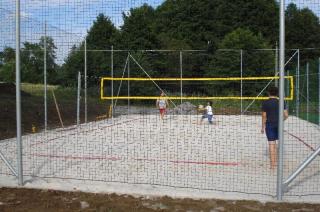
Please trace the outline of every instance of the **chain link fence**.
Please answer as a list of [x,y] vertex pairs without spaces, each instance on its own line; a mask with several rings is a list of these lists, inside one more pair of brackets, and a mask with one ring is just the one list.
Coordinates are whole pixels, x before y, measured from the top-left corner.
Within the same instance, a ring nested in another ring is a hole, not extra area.
[[[265,29],[257,27],[258,20],[235,21],[222,16],[229,3],[204,1],[191,8],[192,3],[156,0],[148,1],[66,1],[26,1],[21,4],[21,93],[22,113],[23,175],[28,178],[38,178],[69,179],[151,185],[212,191],[233,192],[240,194],[260,194],[272,197],[276,196],[277,176],[278,172],[270,167],[268,143],[265,135],[261,133],[261,103],[267,96],[267,90],[272,86],[278,86],[279,64],[278,33],[267,33],[268,27],[278,26],[278,18],[266,20]],[[319,148],[319,108],[320,54],[316,37],[294,37],[295,33],[307,30],[298,24],[307,17],[311,33],[320,33],[319,18],[320,4],[315,1],[291,1],[286,4],[287,32],[287,43],[285,67],[285,95],[289,118],[285,121],[284,134],[284,164],[283,168],[284,182],[288,179],[301,163]],[[15,6],[10,0],[0,2],[0,16],[4,23],[0,30],[0,93],[1,97],[0,156],[0,174],[4,177],[16,174],[17,166],[15,78]],[[320,195],[319,175],[320,159],[316,157],[285,190],[284,198]],[[257,12],[278,15],[278,3],[272,2],[272,12],[258,4],[256,9],[247,8],[253,15]],[[157,104],[163,91],[168,107],[162,120]],[[206,115],[202,108],[212,101],[213,124],[202,116]],[[219,5],[217,14],[208,15],[210,8]],[[242,16],[235,12],[234,17]]]

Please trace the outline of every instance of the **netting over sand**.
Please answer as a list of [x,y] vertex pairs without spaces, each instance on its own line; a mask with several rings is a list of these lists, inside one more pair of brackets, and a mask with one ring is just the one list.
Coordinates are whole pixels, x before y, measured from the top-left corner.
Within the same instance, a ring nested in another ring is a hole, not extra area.
[[[145,184],[224,191],[234,191],[253,194],[257,193],[271,195],[275,195],[276,171],[270,170],[265,134],[260,134],[261,116],[249,115],[214,115],[214,124],[210,125],[205,120],[201,126],[199,122],[201,115],[168,115],[161,121],[156,111],[149,110],[152,114],[142,114],[124,115],[109,119],[76,126],[23,136],[24,146],[24,171],[25,175],[42,177],[59,178],[85,179],[110,182],[122,182],[136,184]],[[315,125],[291,116],[286,122],[285,145],[285,175],[290,174],[306,156],[310,154],[319,143],[320,129]],[[289,195],[319,194],[320,190],[311,184],[319,182],[320,177],[318,173],[319,161],[314,161],[289,190]],[[15,158],[15,139],[1,140],[1,149],[6,148],[10,158]],[[1,174],[9,174],[8,170],[1,164]],[[308,127],[308,134],[301,130],[300,126]]]

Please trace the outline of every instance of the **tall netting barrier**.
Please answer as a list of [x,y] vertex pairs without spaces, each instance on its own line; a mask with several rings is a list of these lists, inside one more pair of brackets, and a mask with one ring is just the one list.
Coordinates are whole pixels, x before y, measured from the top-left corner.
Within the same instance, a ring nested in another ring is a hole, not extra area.
[[[1,72],[0,87],[0,95],[1,99],[0,104],[0,118],[1,122],[0,127],[0,134],[1,140],[11,137],[15,136],[16,129],[15,112],[15,87],[13,83],[6,83],[6,81],[13,81],[15,78],[15,71],[14,73],[15,63],[14,59],[15,57],[15,53],[14,49],[15,43],[15,11],[15,6],[8,2],[4,2],[0,1],[0,18],[4,23],[0,30],[0,68]],[[16,142],[12,141],[13,142],[2,142],[0,151],[1,161],[0,173],[6,175],[14,175],[14,173],[9,169],[10,165],[13,169],[17,169],[17,160],[16,153],[17,147]],[[7,120],[12,120],[10,124]]]
[[[270,145],[262,128],[262,103],[268,98],[268,89],[279,86],[279,68],[278,1],[268,1],[265,5],[252,1],[240,1],[236,3],[224,0],[212,1],[131,0],[127,1],[85,0],[71,1],[67,0],[49,1],[26,0],[21,3],[21,50],[23,171],[26,179],[48,178],[55,180],[73,179],[89,184],[98,181],[114,183],[154,185],[214,192],[275,196],[278,170],[270,164]],[[284,136],[284,161],[283,174],[285,182],[304,161],[320,147],[319,115],[320,47],[320,5],[318,1],[286,1],[285,104],[290,117],[285,121]],[[0,17],[3,23],[0,32],[0,173],[3,177],[14,174],[8,167],[16,168],[15,75],[15,5],[10,0],[1,0],[0,5]],[[285,189],[284,197],[289,199],[304,196],[320,195],[319,157],[316,157]]]
[[[284,195],[287,196],[301,196],[319,193],[319,157],[315,157],[309,165],[305,166],[304,162],[311,158],[312,154],[316,152],[320,146],[319,141],[319,104],[319,88],[320,82],[319,78],[320,74],[319,70],[319,51],[318,38],[309,35],[317,32],[316,28],[309,27],[312,25],[319,25],[320,6],[318,1],[313,1],[298,0],[294,1],[287,1],[286,16],[286,61],[285,74],[294,76],[294,96],[293,100],[287,103],[287,108],[291,117],[285,122],[284,137],[285,135],[284,146],[284,182],[288,183]],[[295,33],[300,29],[293,27],[302,22],[307,23],[306,25],[300,25],[301,29],[307,32],[304,36],[303,42],[295,38]],[[296,178],[292,178],[296,170],[301,167],[305,168]],[[289,92],[289,86],[285,84],[285,93]]]

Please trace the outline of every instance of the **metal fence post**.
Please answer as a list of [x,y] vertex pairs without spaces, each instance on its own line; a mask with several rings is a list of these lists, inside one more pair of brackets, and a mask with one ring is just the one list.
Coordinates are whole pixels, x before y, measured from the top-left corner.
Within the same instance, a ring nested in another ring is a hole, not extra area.
[[[278,46],[278,42],[276,42],[275,57],[275,76],[278,75],[279,69],[279,57],[278,52],[279,54]],[[275,86],[278,87],[278,81],[279,80],[275,79]]]
[[23,166],[22,159],[23,161],[22,154],[22,147],[21,126],[21,89],[20,62],[20,0],[16,0],[16,36],[15,40],[16,48],[16,62],[16,112],[17,142],[17,156],[18,176],[18,183],[21,187],[23,184]]
[[78,82],[77,97],[77,126],[79,126],[80,122],[80,98],[81,82],[81,74],[82,73],[78,72]]
[[[180,104],[182,104],[183,87],[183,81],[182,83],[183,73],[183,58],[182,51],[180,51]],[[180,107],[181,109],[182,110],[182,107]],[[182,115],[182,111],[181,112]]]
[[319,156],[320,152],[320,145],[316,150],[301,163],[298,167],[288,178],[283,184],[286,188],[303,170],[315,159],[315,158]]
[[240,50],[241,65],[240,69],[241,68],[240,72],[241,71],[240,75],[241,77],[241,87],[240,91],[241,101],[241,116],[243,112],[243,98],[242,100],[243,94],[243,79],[242,81],[243,73],[243,50]]
[[280,53],[280,59],[279,84],[279,138],[278,160],[277,175],[277,199],[281,201],[283,196],[283,156],[284,136],[284,122],[283,117],[284,117],[283,113],[284,109],[284,79],[285,57],[285,2],[284,0],[280,0]]
[[84,46],[84,96],[85,106],[84,110],[85,114],[85,123],[87,123],[87,42],[85,37]]
[[44,112],[45,124],[44,122],[45,128],[45,133],[47,130],[47,98],[47,34],[46,30],[47,26],[45,21],[44,28]]
[[319,57],[318,66],[318,124],[320,127],[320,59]]
[[307,112],[306,117],[307,121],[309,121],[309,61],[307,64],[306,70],[307,86],[307,95],[306,99],[307,103],[306,101],[307,105],[307,110],[306,108]]

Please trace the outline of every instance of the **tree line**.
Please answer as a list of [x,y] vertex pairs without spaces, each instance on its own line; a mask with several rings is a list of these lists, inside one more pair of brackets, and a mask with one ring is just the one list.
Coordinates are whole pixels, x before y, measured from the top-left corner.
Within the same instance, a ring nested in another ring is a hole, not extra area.
[[[138,50],[149,49],[156,49],[187,50],[191,49],[204,50],[200,53],[183,53],[183,68],[185,77],[212,77],[239,76],[240,64],[240,49],[243,50],[245,76],[268,76],[274,74],[275,64],[275,51],[259,51],[255,49],[274,49],[278,40],[279,28],[279,6],[277,1],[263,0],[167,0],[155,8],[146,4],[139,7],[130,9],[129,13],[122,15],[123,25],[117,28],[108,16],[99,14],[86,34],[87,58],[88,82],[89,86],[98,86],[100,76],[110,76],[111,56],[110,51],[89,51],[93,50],[110,50],[111,46],[115,49],[129,50],[132,55],[151,76],[161,77],[170,76],[179,76],[179,57],[178,53],[143,52]],[[21,50],[22,82],[43,83],[44,40],[46,39],[47,47],[47,66],[49,83],[73,87],[76,83],[77,72],[84,70],[84,40],[73,47],[62,65],[56,63],[56,47],[51,37],[41,37],[38,43],[25,42]],[[307,8],[299,8],[294,4],[290,4],[286,9],[286,49],[319,47],[320,39],[320,30],[319,17]],[[6,47],[0,54],[0,81],[14,81],[14,48]],[[113,63],[116,76],[121,76],[128,52],[114,52]],[[302,66],[306,61],[315,59],[319,55],[319,51],[311,51],[304,54],[301,59]],[[131,61],[132,76],[145,76],[144,72],[139,70],[138,65]],[[150,92],[143,84],[131,87],[137,93]],[[223,88],[216,87],[215,92],[222,92],[227,87],[238,86],[233,82],[223,84]],[[208,93],[208,86],[202,86],[203,93]],[[185,83],[186,88],[192,90],[192,84]],[[172,85],[172,90],[176,89],[177,85]],[[229,52],[225,49],[234,49]]]

